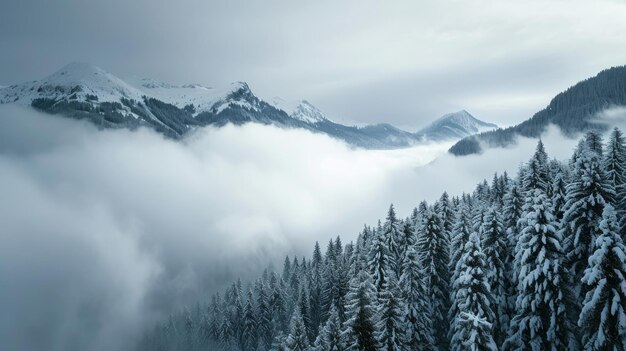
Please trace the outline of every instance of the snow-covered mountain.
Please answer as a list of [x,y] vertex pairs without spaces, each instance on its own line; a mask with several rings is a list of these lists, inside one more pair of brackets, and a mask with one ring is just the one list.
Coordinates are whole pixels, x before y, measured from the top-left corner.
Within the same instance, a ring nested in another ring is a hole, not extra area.
[[417,134],[427,140],[436,141],[460,139],[468,136],[498,128],[498,126],[494,124],[481,121],[477,119],[465,110],[462,110],[457,112],[446,114],[433,122],[428,126],[420,130]]
[[327,116],[323,112],[306,100],[302,100],[294,102],[288,101],[280,97],[273,97],[271,100],[271,104],[278,109],[286,112],[290,117],[303,122],[311,124],[315,124],[329,120]]
[[223,88],[208,87],[197,84],[176,85],[147,78],[123,80],[100,68],[86,63],[71,63],[51,75],[40,80],[0,88],[0,103],[13,103],[31,106],[37,110],[78,119],[87,119],[102,128],[137,128],[143,126],[152,128],[171,138],[180,138],[195,128],[208,125],[221,126],[228,124],[240,125],[249,122],[275,125],[284,128],[301,128],[314,132],[323,133],[357,147],[373,149],[387,149],[407,147],[425,141],[461,138],[493,125],[476,120],[466,112],[446,115],[429,127],[417,133],[407,132],[387,124],[378,124],[362,127],[346,126],[332,121],[320,110],[306,100],[291,103],[277,97],[268,102],[256,96],[245,82],[235,82]]
[[119,102],[121,97],[140,100],[143,93],[117,77],[95,66],[84,63],[70,63],[44,79],[2,88],[0,95],[0,103],[16,102],[20,104],[30,105],[35,98],[48,98],[58,100],[65,99],[81,101],[94,100],[92,96],[97,96],[99,102]]

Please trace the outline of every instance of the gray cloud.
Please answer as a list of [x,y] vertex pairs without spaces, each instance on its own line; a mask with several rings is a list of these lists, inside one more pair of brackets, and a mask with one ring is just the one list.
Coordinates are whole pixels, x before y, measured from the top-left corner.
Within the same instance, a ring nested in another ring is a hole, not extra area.
[[138,75],[178,82],[195,82],[211,85],[222,85],[235,80],[247,80],[254,90],[266,97],[278,95],[288,99],[308,98],[337,120],[357,123],[388,122],[414,130],[449,110],[465,108],[482,118],[502,124],[512,124],[526,118],[549,102],[549,98],[574,83],[610,66],[626,64],[626,25],[622,15],[626,10],[626,3],[619,1],[488,1],[398,1],[394,3],[374,1],[326,1],[306,2],[280,1],[179,1],[175,5],[167,1],[63,1],[11,0],[4,2],[0,20],[0,46],[5,55],[0,55],[0,84],[16,83],[41,77],[74,60],[91,62],[121,76]]

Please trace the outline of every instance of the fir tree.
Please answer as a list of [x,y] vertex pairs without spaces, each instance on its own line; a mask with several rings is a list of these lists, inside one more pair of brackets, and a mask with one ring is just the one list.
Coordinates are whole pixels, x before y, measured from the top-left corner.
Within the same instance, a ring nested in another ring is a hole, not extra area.
[[390,271],[398,277],[401,273],[400,271],[402,259],[400,255],[402,243],[403,234],[400,229],[400,224],[397,218],[393,205],[390,205],[385,222],[383,226],[383,233],[382,237],[388,253],[388,267]]
[[426,284],[429,288],[429,298],[432,309],[432,314],[431,318],[433,325],[437,326],[435,333],[435,346],[441,349],[447,349],[448,345],[447,332],[448,319],[447,317],[450,306],[449,297],[449,273],[448,269],[449,257],[449,242],[447,237],[441,228],[441,221],[438,215],[432,212],[425,214],[425,221],[424,226],[418,238],[418,247],[420,259],[420,264],[425,270],[425,280]]
[[602,157],[603,155],[603,144],[601,135],[598,132],[594,131],[589,131],[585,136],[584,140],[587,147],[590,151],[594,152],[597,156]]
[[494,339],[497,345],[502,345],[506,337],[509,324],[510,314],[508,295],[509,288],[511,284],[507,270],[506,263],[508,252],[508,247],[505,232],[499,215],[497,210],[494,206],[486,213],[482,241],[481,243],[486,260],[487,272],[486,276],[493,299],[495,318],[491,321],[493,325],[492,331]]
[[[566,202],[563,208],[564,213],[562,223],[561,234],[565,241],[565,251],[567,255],[568,264],[575,282],[580,282],[589,257],[594,252],[594,243],[599,234],[599,225],[605,205],[612,202],[614,197],[614,191],[609,182],[602,166],[599,155],[588,148],[587,143],[582,143],[581,149],[577,150],[578,155],[573,166],[573,178],[566,188]],[[584,297],[585,291],[577,284],[578,296]]]
[[387,276],[390,271],[393,271],[393,267],[395,267],[395,262],[393,262],[393,256],[388,245],[388,241],[384,235],[384,232],[375,233],[369,252],[368,259],[368,264],[369,270],[373,278],[373,282],[378,292],[382,292],[382,291],[387,283],[388,278]]
[[[456,218],[455,225],[453,230],[452,239],[450,246],[450,255],[449,270],[452,274],[450,282],[453,282],[457,280],[459,272],[456,268],[464,254],[465,245],[469,240],[472,231],[473,233],[471,219],[469,215],[469,210],[464,204],[459,210]],[[452,325],[456,316],[460,313],[454,301],[455,297],[455,290],[451,288],[450,293],[451,308],[448,312],[448,319]],[[454,328],[450,328],[448,337],[451,338],[454,332]]]
[[295,308],[290,324],[290,331],[289,335],[285,338],[285,351],[307,351],[311,349],[305,325],[301,314],[300,313],[299,308]]
[[587,292],[578,324],[582,329],[583,335],[582,342],[585,350],[626,350],[626,249],[618,233],[618,224],[613,206],[607,205],[604,210],[600,228],[602,233],[595,241],[595,251],[590,258],[588,267],[585,271],[582,281],[587,288]]
[[405,308],[401,299],[395,276],[390,273],[390,278],[383,294],[382,301],[379,301],[380,309],[379,313],[381,317],[378,323],[376,337],[381,350],[392,351],[404,349],[404,343],[406,332],[402,312]]
[[548,195],[548,188],[550,181],[548,171],[548,158],[541,140],[537,144],[536,152],[528,163],[523,176],[523,186],[525,191],[530,192],[536,189],[539,189]]
[[557,229],[557,224],[552,213],[552,207],[548,198],[539,188],[532,193],[533,197],[524,206],[525,216],[520,220],[522,230],[516,250],[516,259],[520,266],[517,290],[516,313],[511,322],[511,332],[505,343],[505,349],[516,350],[555,350],[576,349],[568,313],[568,287],[567,272],[563,266],[562,239]]
[[431,313],[428,295],[424,280],[424,270],[420,267],[417,253],[413,247],[409,247],[405,256],[403,263],[403,273],[399,282],[401,288],[405,306],[404,315],[404,323],[406,328],[405,337],[406,346],[409,350],[426,351],[433,349],[433,333],[432,324],[430,318]]
[[266,292],[266,286],[261,282],[259,282],[256,290],[257,310],[257,335],[259,340],[259,344],[262,344],[267,351],[271,346],[274,337],[272,321],[272,316],[275,312],[270,309],[270,305],[269,298]]
[[375,335],[375,319],[376,289],[367,270],[362,270],[351,280],[350,289],[346,301],[346,314],[347,318],[342,335],[343,343],[347,350],[364,351],[377,351],[377,345]]
[[241,341],[242,349],[244,351],[252,351],[256,350],[257,344],[257,332],[258,328],[257,319],[255,315],[254,308],[252,304],[253,300],[253,295],[250,290],[248,293],[248,299],[244,307],[243,318],[243,325]]
[[611,133],[606,149],[604,160],[604,167],[606,171],[608,180],[613,187],[616,194],[614,206],[616,209],[616,214],[620,229],[620,233],[622,240],[626,240],[626,150],[625,139],[621,131],[616,127]]
[[315,341],[313,350],[317,351],[343,351],[345,348],[342,342],[342,326],[337,309],[334,304],[331,307],[330,314],[328,319],[321,329]]
[[491,325],[495,317],[490,305],[492,299],[489,285],[486,274],[487,268],[485,256],[482,252],[478,235],[475,231],[470,237],[464,249],[464,254],[457,266],[458,276],[453,285],[454,297],[454,303],[460,313],[454,318],[452,326],[454,330],[451,342],[451,350],[497,350],[492,334]]

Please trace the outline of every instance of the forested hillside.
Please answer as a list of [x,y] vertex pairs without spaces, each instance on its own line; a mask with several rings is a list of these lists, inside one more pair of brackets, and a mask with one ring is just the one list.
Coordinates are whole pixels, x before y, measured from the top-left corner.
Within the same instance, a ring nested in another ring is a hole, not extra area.
[[605,143],[597,132],[590,132],[580,141],[568,163],[550,159],[540,140],[534,154],[515,176],[495,174],[491,182],[482,181],[472,193],[452,197],[445,193],[433,204],[422,202],[405,218],[400,218],[391,205],[384,221],[372,227],[365,226],[355,242],[344,243],[339,236],[329,241],[324,251],[317,242],[311,257],[285,258],[282,272],[266,271],[254,282],[238,281],[225,291],[196,306],[174,314],[148,334],[140,346],[142,350],[439,350],[624,350],[626,346],[626,253],[625,240],[626,178],[626,148],[623,134],[616,128]]
[[608,108],[619,106],[626,106],[626,66],[620,66],[604,70],[593,77],[580,82],[554,97],[546,108],[538,112],[531,118],[515,126],[503,129],[499,129],[464,138],[451,147],[450,152],[458,156],[479,153],[483,144],[489,147],[503,147],[514,143],[517,135],[538,139],[550,123],[559,127],[567,135],[590,130],[603,130],[607,127],[593,120],[596,114]]

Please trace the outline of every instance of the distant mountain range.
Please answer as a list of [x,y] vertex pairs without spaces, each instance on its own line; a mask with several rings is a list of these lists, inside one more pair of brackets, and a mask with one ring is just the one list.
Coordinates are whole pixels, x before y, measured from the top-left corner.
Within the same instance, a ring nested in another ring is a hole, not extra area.
[[390,149],[407,147],[417,144],[432,141],[455,140],[486,130],[497,128],[495,124],[480,121],[464,110],[443,116],[427,127],[417,132],[407,132],[387,124],[376,124],[363,127],[347,126],[334,122],[318,109],[305,100],[293,104],[277,97],[268,102],[254,95],[246,82],[235,82],[224,88],[213,88],[195,84],[175,85],[150,79],[137,79],[123,80],[95,66],[84,63],[71,63],[44,79],[0,88],[0,103],[12,103],[32,106],[38,110],[72,118],[89,120],[101,128],[126,128],[133,129],[143,126],[151,128],[171,138],[179,139],[196,128],[209,125],[222,126],[229,124],[240,125],[246,123],[270,124],[285,128],[299,128],[318,133],[323,133],[357,147],[372,149]]
[[607,125],[596,120],[596,115],[606,109],[626,105],[626,66],[619,66],[602,71],[594,77],[582,81],[554,97],[546,108],[536,113],[529,119],[517,125],[504,129],[498,129],[463,138],[450,148],[450,153],[459,156],[480,153],[483,147],[503,147],[513,144],[517,135],[533,138],[539,138],[542,132],[551,124],[558,126],[567,135],[572,136],[577,133],[592,130],[605,130]]

